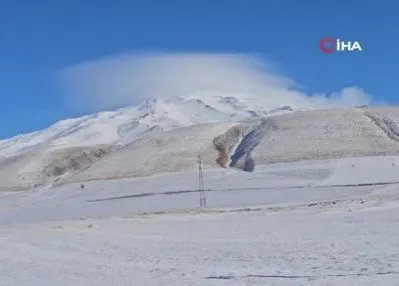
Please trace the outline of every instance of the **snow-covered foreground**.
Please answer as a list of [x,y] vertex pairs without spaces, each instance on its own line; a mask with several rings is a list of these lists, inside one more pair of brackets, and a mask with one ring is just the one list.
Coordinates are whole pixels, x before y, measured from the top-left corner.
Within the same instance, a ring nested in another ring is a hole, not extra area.
[[398,285],[399,275],[399,230],[396,226],[399,220],[399,175],[397,157],[378,157],[331,160],[274,165],[259,167],[252,173],[237,172],[233,170],[206,170],[204,175],[207,203],[207,209],[198,210],[197,174],[191,172],[137,179],[89,182],[81,190],[79,184],[66,185],[52,190],[37,190],[32,192],[3,194],[0,198],[0,285],[248,285]]
[[349,211],[345,208],[329,209],[316,209],[275,212],[246,212],[223,214],[171,215],[129,219],[113,219],[33,224],[25,226],[4,227],[0,229],[1,266],[0,270],[1,286],[49,285],[97,285],[101,286],[142,285],[302,285],[396,285],[399,278],[399,228],[395,227],[398,222],[399,209],[372,208],[365,211]]

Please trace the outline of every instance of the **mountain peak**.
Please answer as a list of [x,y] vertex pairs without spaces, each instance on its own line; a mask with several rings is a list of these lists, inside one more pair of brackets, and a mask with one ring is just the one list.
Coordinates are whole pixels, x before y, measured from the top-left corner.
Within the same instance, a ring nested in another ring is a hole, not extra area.
[[214,94],[206,94],[202,96],[195,96],[164,98],[155,98],[146,100],[139,105],[126,107],[113,111],[102,112],[77,118],[62,120],[43,130],[17,136],[0,141],[0,157],[9,157],[30,151],[39,146],[45,145],[51,150],[60,148],[105,145],[123,145],[128,144],[146,134],[159,130],[170,130],[175,128],[203,123],[237,121],[246,119],[263,117],[290,112],[294,110],[291,106],[283,106],[278,108],[265,106],[263,102],[257,98],[238,96],[225,96]]

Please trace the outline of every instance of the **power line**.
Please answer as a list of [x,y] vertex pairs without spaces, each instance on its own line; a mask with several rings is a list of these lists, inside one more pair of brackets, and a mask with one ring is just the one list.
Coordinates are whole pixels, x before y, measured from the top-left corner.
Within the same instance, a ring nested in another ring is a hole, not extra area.
[[199,184],[200,202],[200,206],[201,208],[206,207],[206,200],[204,186],[203,178],[202,163],[201,156],[199,153],[198,158],[198,170],[199,170],[198,174]]

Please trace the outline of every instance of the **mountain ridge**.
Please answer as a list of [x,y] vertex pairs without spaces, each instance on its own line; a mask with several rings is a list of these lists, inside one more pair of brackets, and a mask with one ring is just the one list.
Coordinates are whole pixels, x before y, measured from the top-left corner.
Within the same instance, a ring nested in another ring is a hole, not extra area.
[[292,107],[284,106],[273,109],[267,109],[258,101],[258,109],[250,109],[246,101],[231,96],[225,97],[212,97],[205,101],[197,98],[186,98],[156,99],[148,100],[137,106],[124,107],[114,111],[105,111],[76,118],[65,119],[57,122],[42,130],[15,136],[11,138],[0,140],[0,158],[5,158],[27,152],[45,144],[51,150],[68,147],[92,147],[98,145],[125,145],[139,138],[143,135],[150,133],[203,123],[214,122],[221,122],[240,121],[250,118],[257,118],[294,111]]
[[[37,186],[60,184],[78,181],[147,176],[162,173],[191,170],[196,167],[196,157],[200,152],[203,156],[205,168],[233,168],[253,170],[257,165],[320,158],[340,157],[348,155],[373,155],[378,153],[397,154],[396,144],[387,135],[395,133],[396,129],[392,127],[398,116],[399,108],[384,109],[378,113],[375,108],[332,108],[314,107],[310,108],[268,105],[258,97],[206,96],[202,98],[189,97],[157,98],[143,102],[139,105],[126,107],[113,111],[105,111],[81,117],[59,121],[45,129],[7,139],[0,141],[0,190],[24,190]],[[272,119],[263,128],[259,124],[268,118]],[[352,145],[343,146],[340,140],[348,140]],[[370,138],[379,142],[377,147],[368,141]],[[360,138],[357,124],[363,124]],[[380,115],[386,111],[390,114],[385,119]],[[371,113],[374,117],[374,121],[369,118]],[[236,150],[237,156],[232,157]]]
[[59,121],[42,130],[15,136],[11,138],[0,140],[0,177],[4,177],[0,189],[25,189],[33,186],[57,182],[67,176],[86,169],[98,160],[112,153],[125,148],[142,138],[185,127],[211,123],[229,123],[247,121],[275,115],[289,113],[294,111],[293,107],[285,106],[268,109],[260,97],[208,96],[201,98],[186,96],[188,97],[158,98],[147,100],[138,105],[125,107],[112,111],[104,111],[76,118],[72,118]]

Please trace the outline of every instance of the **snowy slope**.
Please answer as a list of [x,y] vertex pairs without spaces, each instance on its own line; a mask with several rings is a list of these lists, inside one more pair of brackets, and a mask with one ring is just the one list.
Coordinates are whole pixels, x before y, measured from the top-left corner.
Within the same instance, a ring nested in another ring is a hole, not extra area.
[[[372,113],[379,118],[389,118],[392,124],[399,120],[399,108],[374,108],[365,110],[361,109],[337,109],[304,111],[270,117],[263,128],[259,123],[225,124],[214,124],[198,125],[174,130],[151,136],[127,146],[94,163],[88,168],[70,177],[65,178],[66,182],[145,176],[160,173],[173,172],[197,168],[196,158],[198,154],[202,154],[205,167],[217,167],[221,157],[226,156],[221,149],[230,149],[227,156],[231,156],[234,151],[234,145],[238,145],[243,135],[248,135],[250,140],[241,140],[247,145],[236,149],[241,153],[250,151],[256,165],[284,162],[362,156],[399,155],[399,142],[389,137],[387,127],[376,125],[364,112]],[[215,138],[226,135],[228,139],[219,139],[219,146],[215,146]],[[251,133],[251,131],[258,130],[256,126],[260,126],[260,130],[267,133],[259,136],[259,132]],[[230,132],[233,128],[237,128],[237,132]]]
[[0,184],[0,190],[28,188],[37,184],[44,184],[87,167],[103,156],[140,138],[153,134],[158,134],[163,131],[202,123],[231,122],[290,112],[293,110],[289,107],[278,107],[274,110],[264,105],[261,98],[242,97],[238,98],[217,96],[215,93],[211,95],[201,96],[202,100],[192,97],[148,100],[140,105],[123,108],[115,111],[103,112],[78,118],[61,121],[43,130],[0,141],[0,176],[2,180]]
[[44,146],[48,149],[59,149],[67,147],[80,147],[119,144],[123,145],[133,141],[144,134],[160,130],[169,130],[179,127],[202,123],[234,121],[244,120],[249,117],[254,118],[293,111],[292,108],[286,106],[274,108],[263,105],[259,99],[242,98],[210,96],[203,100],[192,98],[177,98],[149,100],[138,106],[128,107],[115,111],[103,112],[74,119],[63,120],[41,131],[20,135],[10,139],[0,140],[0,158],[13,156],[33,150],[39,146]]
[[[186,285],[316,285],[395,285],[399,278],[399,248],[397,240],[399,229],[395,227],[399,213],[399,184],[340,187],[320,186],[327,180],[334,186],[350,180],[359,184],[366,182],[378,183],[382,180],[398,181],[399,175],[393,162],[399,162],[397,157],[353,158],[270,165],[257,169],[252,173],[240,172],[229,169],[206,170],[204,174],[207,207],[199,211],[199,194],[195,191],[197,187],[197,172],[189,172],[144,178],[88,182],[82,191],[77,183],[48,190],[3,194],[0,201],[0,272],[1,284],[6,286],[57,285],[146,285],[150,286],[169,285],[181,286]],[[363,168],[346,168],[348,161]],[[344,172],[337,170],[337,166],[343,166]]]
[[[357,156],[392,155],[399,154],[398,134],[396,123],[399,118],[399,108],[379,108],[312,110],[292,112],[292,108],[286,107],[269,110],[262,106],[260,98],[203,96],[202,100],[194,98],[181,98],[159,99],[148,101],[137,107],[130,107],[111,112],[104,112],[76,119],[61,121],[44,130],[0,141],[0,190],[16,190],[29,188],[36,185],[80,181],[145,176],[162,173],[183,171],[195,168],[197,155],[201,153],[206,167],[227,167],[232,153],[235,149],[242,154],[236,158],[246,158],[237,165],[233,156],[232,167],[242,168],[248,160],[251,169],[256,165],[312,159]],[[256,127],[269,115],[270,119],[263,128]],[[217,140],[224,143],[216,145]]]
[[[399,197],[397,185],[399,181],[399,157],[377,157],[334,159],[319,161],[308,161],[261,166],[252,173],[241,172],[230,169],[213,168],[204,170],[204,187],[206,191],[208,209],[257,207],[283,204],[306,205],[310,202],[339,199],[362,195],[368,195],[372,193],[381,199],[390,194],[392,188],[397,189],[395,194]],[[195,210],[199,205],[198,180],[196,171],[173,173],[139,178],[104,180],[85,182],[85,188],[81,189],[80,183],[72,183],[49,189],[40,187],[29,192],[12,192],[1,197],[0,204],[0,223],[41,222],[39,221],[74,219],[85,217],[99,217],[135,215],[144,213],[171,212],[182,210]],[[396,162],[397,166],[391,163]],[[373,168],[374,164],[378,169]]]
[[27,188],[37,184],[42,184],[85,168],[113,150],[124,146],[144,136],[158,134],[163,131],[203,123],[230,122],[290,112],[292,108],[285,106],[268,108],[259,97],[227,97],[214,94],[201,96],[202,101],[195,97],[154,99],[145,102],[138,106],[132,106],[113,111],[103,112],[78,118],[60,121],[43,130],[21,135],[8,139],[0,140],[0,176],[2,180],[0,184],[0,190]]

